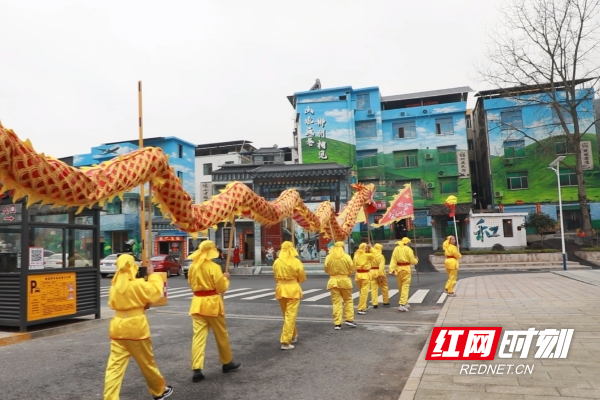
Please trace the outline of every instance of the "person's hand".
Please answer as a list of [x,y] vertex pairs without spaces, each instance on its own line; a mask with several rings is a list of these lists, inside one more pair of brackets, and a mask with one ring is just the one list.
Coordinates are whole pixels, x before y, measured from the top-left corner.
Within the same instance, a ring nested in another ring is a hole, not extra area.
[[228,279],[230,278],[230,273],[228,272],[224,272],[223,275],[224,276]]
[[149,275],[151,274],[154,273],[154,269],[152,265],[153,264],[149,264],[146,270],[148,276]]

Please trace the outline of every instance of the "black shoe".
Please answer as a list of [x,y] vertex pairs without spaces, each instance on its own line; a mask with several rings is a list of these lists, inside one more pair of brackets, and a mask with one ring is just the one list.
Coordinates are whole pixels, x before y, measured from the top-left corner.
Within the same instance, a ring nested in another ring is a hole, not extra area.
[[227,364],[223,364],[222,368],[222,372],[225,373],[227,373],[233,371],[237,369],[241,366],[241,363],[235,362],[232,360],[231,362]]
[[390,306],[390,303],[383,303],[383,306]]
[[201,369],[196,369],[198,370],[194,370],[192,381],[196,383],[196,382],[200,382],[200,381],[205,379],[205,377],[203,374]]
[[373,305],[373,307],[372,305],[373,309],[378,309],[378,305]]
[[345,321],[345,324],[351,327],[356,327],[358,326],[355,322],[351,321]]
[[169,385],[168,387],[167,385],[163,394],[159,396],[153,396],[153,399],[156,400],[161,400],[165,399],[170,396],[173,392],[173,387]]

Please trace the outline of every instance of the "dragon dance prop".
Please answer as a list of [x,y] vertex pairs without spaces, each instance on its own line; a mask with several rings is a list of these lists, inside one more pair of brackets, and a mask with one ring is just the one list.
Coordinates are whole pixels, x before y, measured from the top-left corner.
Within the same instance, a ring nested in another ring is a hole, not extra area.
[[297,191],[292,189],[285,190],[278,198],[270,202],[259,196],[247,186],[239,182],[232,182],[219,194],[200,204],[194,204],[192,197],[183,188],[182,183],[168,162],[168,157],[160,148],[150,147],[142,148],[91,167],[74,168],[55,158],[35,152],[29,140],[21,141],[13,131],[5,128],[0,123],[0,181],[5,192],[10,190],[15,199],[27,197],[27,206],[39,202],[56,206],[78,207],[78,212],[97,203],[101,206],[117,197],[122,197],[125,192],[149,182],[153,185],[153,202],[157,204],[164,216],[168,218],[181,230],[194,235],[238,216],[252,219],[260,224],[269,226],[291,217],[305,230],[323,233],[325,237],[335,241],[344,240],[349,236],[355,224],[358,213],[364,205],[372,202],[374,186],[358,184],[352,186],[356,191],[344,211],[343,218],[337,219],[333,207],[329,201],[321,203],[313,214],[303,203]]

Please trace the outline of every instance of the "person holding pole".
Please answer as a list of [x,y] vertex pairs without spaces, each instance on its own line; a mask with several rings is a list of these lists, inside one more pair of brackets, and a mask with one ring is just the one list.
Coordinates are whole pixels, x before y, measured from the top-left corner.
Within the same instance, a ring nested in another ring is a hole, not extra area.
[[412,249],[408,245],[411,241],[408,237],[404,237],[401,241],[397,242],[398,246],[394,249],[389,266],[390,272],[396,276],[399,293],[399,305],[398,310],[401,312],[407,312],[411,309],[408,300],[412,273],[412,265],[416,265],[419,259],[415,257]]
[[149,391],[155,400],[161,400],[170,396],[173,392],[173,387],[167,385],[156,364],[153,353],[149,325],[145,312],[149,305],[159,300],[163,293],[163,281],[159,275],[153,273],[153,268],[150,264],[147,269],[147,281],[142,278],[136,279],[138,267],[133,256],[126,254],[119,256],[116,262],[117,271],[112,279],[108,302],[111,309],[115,310],[115,314],[110,323],[109,330],[109,335],[111,339],[111,348],[106,370],[104,392],[104,400],[118,400],[123,379],[130,357],[134,358],[145,379]]
[[221,267],[211,260],[220,256],[213,241],[205,240],[200,245],[198,250],[188,257],[194,261],[188,272],[188,281],[194,296],[191,302],[189,313],[193,321],[192,358],[193,382],[199,382],[205,378],[203,372],[206,342],[209,330],[212,329],[216,341],[223,373],[227,373],[238,369],[241,364],[233,360],[225,318],[225,309],[222,296],[229,287],[229,272],[222,273]]
[[345,324],[351,327],[358,327],[354,320],[354,310],[352,294],[353,285],[350,276],[354,271],[354,267],[353,262],[350,256],[344,252],[344,242],[338,241],[330,248],[329,253],[325,259],[324,270],[330,277],[327,284],[327,289],[330,291],[333,309],[334,327],[335,330],[340,330],[342,322],[342,309],[344,316]]
[[302,290],[300,284],[306,280],[306,276],[302,262],[297,258],[298,254],[292,242],[286,240],[282,244],[279,256],[275,261],[273,267],[273,275],[277,283],[275,293],[275,297],[279,302],[284,318],[284,322],[280,338],[281,350],[290,350],[296,347],[292,344],[297,342],[298,333],[296,325],[296,320],[300,303],[302,296]]
[[446,240],[443,244],[443,248],[445,255],[445,266],[448,277],[447,282],[445,286],[445,291],[449,297],[455,297],[454,288],[457,278],[459,266],[458,260],[463,256],[460,253],[456,244],[456,238],[453,236],[448,236]]
[[374,309],[378,309],[378,297],[379,287],[382,291],[383,306],[389,306],[389,291],[385,269],[385,257],[382,253],[383,246],[379,243],[375,243],[371,250],[374,256],[371,266],[370,274],[371,282],[371,302]]
[[370,249],[367,243],[361,243],[357,251],[354,256],[354,268],[356,272],[355,279],[360,292],[357,313],[364,316],[367,312],[367,303],[371,280],[370,277],[370,272],[372,261],[374,257],[374,253],[370,253]]

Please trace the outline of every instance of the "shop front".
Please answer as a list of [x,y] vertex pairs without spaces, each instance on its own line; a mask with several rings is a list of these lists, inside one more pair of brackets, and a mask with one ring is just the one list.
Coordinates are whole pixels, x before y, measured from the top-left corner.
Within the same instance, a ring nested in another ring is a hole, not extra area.
[[183,259],[189,254],[188,249],[188,245],[187,234],[180,232],[160,232],[155,238],[153,245],[153,255],[169,255],[173,256],[179,260],[179,262],[183,262]]

